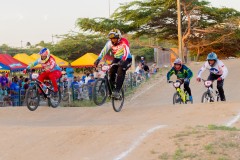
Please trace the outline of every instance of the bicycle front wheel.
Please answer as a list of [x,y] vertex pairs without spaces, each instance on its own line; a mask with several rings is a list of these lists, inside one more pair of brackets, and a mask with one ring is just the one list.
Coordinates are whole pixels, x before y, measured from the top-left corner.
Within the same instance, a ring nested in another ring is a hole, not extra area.
[[209,91],[207,91],[203,93],[201,101],[203,103],[207,103],[211,102],[211,98],[208,92]]
[[99,78],[99,80],[98,78],[94,84],[93,89],[93,100],[96,105],[100,106],[105,103],[105,102],[107,98],[108,93],[107,84],[106,80],[103,78]]
[[118,98],[112,97],[112,105],[115,112],[120,112],[123,106],[124,102],[124,92],[123,87],[120,91],[120,97]]
[[49,90],[50,94],[49,92],[48,103],[48,105],[52,107],[53,108],[54,108],[58,107],[61,101],[62,97],[61,98],[61,93],[60,88],[59,88],[57,93],[56,94],[53,90]]
[[30,87],[29,87],[26,92],[26,101],[27,107],[30,111],[34,111],[38,108],[40,101],[40,96],[37,88],[39,88],[35,85]]
[[174,92],[173,99],[173,104],[179,103],[180,105],[182,102],[182,101],[181,97],[177,91],[175,94]]

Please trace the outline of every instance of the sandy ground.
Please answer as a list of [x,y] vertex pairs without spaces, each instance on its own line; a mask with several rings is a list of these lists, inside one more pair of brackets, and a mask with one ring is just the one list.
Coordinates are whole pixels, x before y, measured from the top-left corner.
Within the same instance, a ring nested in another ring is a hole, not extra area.
[[[191,86],[194,100],[194,104],[182,105],[172,105],[172,96],[175,91],[171,85],[166,83],[165,75],[163,76],[159,75],[151,81],[146,83],[132,96],[127,100],[122,111],[118,113],[114,112],[110,104],[106,104],[100,107],[86,107],[66,108],[60,107],[55,109],[47,107],[42,107],[33,112],[28,111],[27,107],[20,107],[16,108],[10,107],[0,108],[0,160],[26,160],[30,159],[39,160],[116,160],[120,159],[133,160],[137,160],[164,159],[164,153],[174,153],[176,146],[176,140],[174,141],[172,137],[183,131],[200,126],[205,127],[211,124],[218,125],[228,125],[240,128],[240,121],[238,118],[240,115],[240,103],[239,92],[240,85],[237,81],[240,76],[239,67],[240,60],[226,60],[224,62],[229,69],[229,73],[224,86],[227,99],[227,102],[222,102],[207,104],[200,104],[201,96],[205,89],[202,83],[195,82],[196,75],[191,82]],[[199,69],[203,63],[192,63],[190,66],[196,74]],[[203,145],[214,139],[217,136],[212,136],[202,140]],[[230,159],[239,160],[238,153]],[[205,157],[205,159],[215,159],[215,157],[210,155],[209,157]],[[205,133],[205,129],[201,129],[198,134]],[[223,132],[213,132],[217,135],[223,135]],[[240,138],[235,141],[240,144]],[[235,134],[240,136],[240,131]],[[191,143],[186,140],[187,145]],[[207,72],[203,77],[207,76]]]

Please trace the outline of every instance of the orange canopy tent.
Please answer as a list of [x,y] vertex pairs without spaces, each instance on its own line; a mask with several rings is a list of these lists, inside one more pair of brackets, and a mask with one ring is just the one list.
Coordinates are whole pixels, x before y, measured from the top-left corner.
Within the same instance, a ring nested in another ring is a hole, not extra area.
[[94,65],[94,63],[98,57],[99,56],[93,53],[87,53],[85,54],[76,60],[71,63],[71,66],[77,68],[89,67],[93,67]]
[[[28,65],[34,62],[36,60],[25,53],[19,53],[17,54],[12,58],[14,58],[18,60],[23,63]],[[41,65],[38,65],[33,68],[41,68]]]

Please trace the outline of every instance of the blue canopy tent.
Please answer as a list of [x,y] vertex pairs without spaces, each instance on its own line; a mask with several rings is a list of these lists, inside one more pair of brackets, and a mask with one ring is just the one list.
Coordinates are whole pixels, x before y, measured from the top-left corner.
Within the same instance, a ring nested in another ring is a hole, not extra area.
[[10,72],[10,67],[7,67],[9,66],[2,64],[4,63],[0,63],[0,72]]
[[16,72],[23,71],[27,66],[27,65],[15,59],[8,54],[0,54],[0,63],[1,63],[9,67],[11,72]]

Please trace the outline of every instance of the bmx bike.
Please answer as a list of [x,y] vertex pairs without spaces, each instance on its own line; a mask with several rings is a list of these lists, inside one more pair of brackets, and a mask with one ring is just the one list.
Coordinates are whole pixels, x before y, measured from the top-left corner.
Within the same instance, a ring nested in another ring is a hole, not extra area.
[[190,101],[189,98],[189,93],[188,95],[187,91],[181,89],[181,84],[182,86],[183,82],[182,80],[177,80],[176,82],[173,81],[169,81],[169,83],[172,83],[174,88],[176,89],[176,91],[173,96],[173,104],[187,104],[189,101],[189,103],[193,103],[193,100]]

